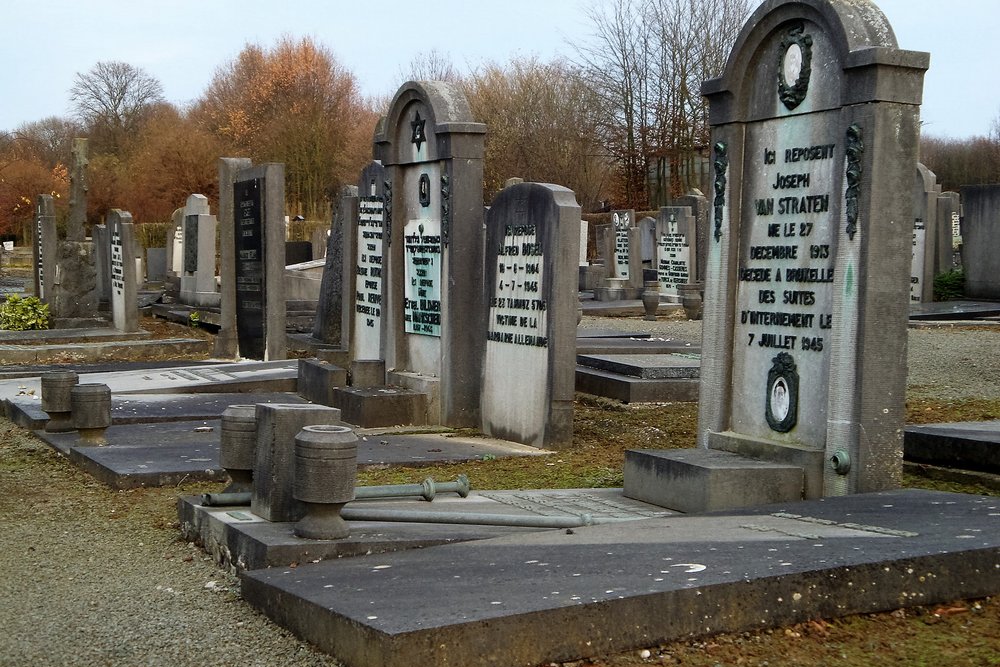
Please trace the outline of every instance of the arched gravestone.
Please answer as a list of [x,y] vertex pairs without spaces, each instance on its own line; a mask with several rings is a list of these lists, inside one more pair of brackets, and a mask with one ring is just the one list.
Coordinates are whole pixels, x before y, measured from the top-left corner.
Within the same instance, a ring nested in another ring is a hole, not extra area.
[[[482,190],[485,125],[473,121],[468,102],[457,86],[443,82],[408,82],[401,87],[392,100],[389,113],[376,132],[374,156],[385,167],[385,227],[383,231],[382,350],[386,368],[437,384],[439,414],[430,414],[430,419],[449,426],[479,426],[479,386],[483,347],[483,211]],[[387,379],[396,384],[404,381],[401,375]]]
[[543,448],[566,448],[572,444],[576,357],[575,350],[578,299],[576,266],[578,254],[580,208],[572,191],[558,185],[522,183],[506,187],[494,200],[487,215],[486,232],[485,298],[488,309],[482,395],[482,431],[488,435]]
[[[714,498],[715,507],[785,500],[801,494],[812,498],[896,487],[901,477],[909,278],[912,236],[913,184],[919,142],[919,107],[928,54],[900,50],[886,17],[868,0],[768,0],[756,11],[741,31],[721,78],[704,83],[712,127],[713,187],[708,239],[698,440],[705,459],[746,472],[727,498]],[[801,479],[783,495],[751,500],[757,487],[766,486],[764,461],[777,476],[782,465],[801,468]]]

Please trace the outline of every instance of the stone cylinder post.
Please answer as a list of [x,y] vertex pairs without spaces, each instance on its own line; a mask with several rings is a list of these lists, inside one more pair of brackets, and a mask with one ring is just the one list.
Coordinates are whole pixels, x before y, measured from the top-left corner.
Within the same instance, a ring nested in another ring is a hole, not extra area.
[[295,470],[293,494],[295,498],[305,504],[306,514],[296,525],[294,531],[297,536],[312,539],[340,539],[349,536],[349,526],[339,514],[345,504],[355,498],[355,485],[357,469],[357,437],[349,427],[333,425],[314,425],[304,427],[295,438]]

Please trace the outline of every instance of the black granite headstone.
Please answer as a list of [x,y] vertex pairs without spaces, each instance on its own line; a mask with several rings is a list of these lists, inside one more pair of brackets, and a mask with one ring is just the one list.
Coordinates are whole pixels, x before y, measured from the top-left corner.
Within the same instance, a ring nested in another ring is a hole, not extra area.
[[265,250],[261,193],[262,179],[245,180],[234,183],[234,203],[236,223],[235,243],[236,249],[236,313],[238,342],[241,356],[252,359],[265,359],[265,321],[264,300],[266,287],[263,261]]

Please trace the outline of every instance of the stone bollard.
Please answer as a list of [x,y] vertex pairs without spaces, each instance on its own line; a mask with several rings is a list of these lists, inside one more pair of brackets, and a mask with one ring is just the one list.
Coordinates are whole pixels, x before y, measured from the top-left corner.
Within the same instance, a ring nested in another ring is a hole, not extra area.
[[310,539],[341,539],[349,536],[349,527],[340,514],[343,505],[355,498],[355,485],[357,469],[357,437],[349,427],[330,425],[304,426],[295,439],[295,456],[294,497],[305,505],[306,514],[295,526],[294,531],[297,536]]
[[71,388],[71,401],[72,423],[79,432],[80,445],[101,445],[106,444],[105,431],[111,424],[111,390],[106,384],[79,384]]
[[72,405],[71,400],[71,389],[79,383],[79,375],[73,371],[53,371],[41,374],[41,408],[50,416],[45,426],[45,431],[54,433],[72,431],[74,427],[71,418]]
[[220,464],[232,479],[230,484],[222,493],[232,493],[251,492],[257,439],[256,426],[256,405],[230,405],[221,415],[220,450]]

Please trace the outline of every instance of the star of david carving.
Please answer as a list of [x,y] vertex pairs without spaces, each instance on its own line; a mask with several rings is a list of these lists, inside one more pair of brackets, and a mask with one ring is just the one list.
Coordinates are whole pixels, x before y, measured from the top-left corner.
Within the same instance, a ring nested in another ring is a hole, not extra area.
[[418,111],[417,110],[413,121],[411,121],[412,135],[411,142],[416,144],[418,151],[420,148],[422,143],[426,141],[425,128],[426,119],[421,119]]

